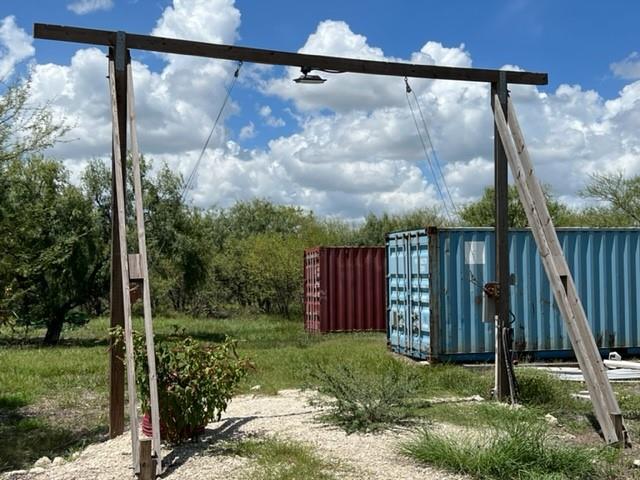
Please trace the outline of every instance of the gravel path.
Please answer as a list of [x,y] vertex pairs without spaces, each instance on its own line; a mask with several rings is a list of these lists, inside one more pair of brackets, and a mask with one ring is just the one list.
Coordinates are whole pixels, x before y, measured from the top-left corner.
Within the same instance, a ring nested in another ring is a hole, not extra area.
[[[337,465],[336,479],[436,479],[451,480],[464,478],[419,465],[397,453],[399,443],[412,434],[408,431],[377,434],[357,434],[346,435],[342,430],[319,423],[316,419],[319,409],[308,405],[309,393],[293,390],[283,390],[276,396],[261,396],[245,395],[234,398],[221,421],[208,425],[207,430],[198,443],[188,443],[164,454],[172,465],[162,478],[169,480],[186,479],[250,479],[254,466],[252,459],[212,452],[210,446],[222,439],[232,440],[258,436],[274,436],[308,445],[317,456]],[[3,475],[2,480],[123,480],[133,477],[130,465],[130,436],[126,434],[113,440],[89,446],[73,461],[55,466],[51,466],[40,472],[33,471]]]

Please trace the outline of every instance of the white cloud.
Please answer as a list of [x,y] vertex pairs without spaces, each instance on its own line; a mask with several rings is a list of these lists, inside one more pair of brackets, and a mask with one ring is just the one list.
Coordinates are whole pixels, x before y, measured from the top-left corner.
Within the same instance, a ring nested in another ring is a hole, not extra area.
[[102,10],[109,10],[114,7],[113,0],[77,0],[67,5],[67,9],[73,12],[78,15],[83,15],[97,11]]
[[[228,138],[248,139],[256,134],[256,125],[246,121],[235,137],[225,130],[224,117],[211,142],[198,173],[191,199],[200,206],[229,205],[236,200],[259,196],[307,207],[321,214],[338,215],[353,220],[370,212],[397,211],[438,204],[438,195],[428,178],[424,154],[408,107],[403,78],[321,73],[329,80],[320,86],[294,84],[299,69],[280,70],[246,65],[240,78],[245,89],[254,88],[267,95],[255,106],[261,123],[279,123],[273,98],[289,101],[293,133],[273,138],[264,149],[247,150]],[[605,100],[596,92],[576,85],[562,85],[554,91],[542,92],[535,87],[511,86],[512,94],[538,174],[562,198],[572,202],[592,171],[624,169],[629,173],[640,173],[640,140],[636,134],[640,119],[640,80],[626,85],[615,99]],[[136,60],[133,64],[140,145],[146,154],[187,176],[194,164],[222,101],[221,93],[232,77],[235,65],[229,62],[162,54],[163,66],[154,70]],[[419,100],[454,200],[460,203],[476,198],[493,179],[493,136],[488,87],[484,84],[414,79],[410,83]],[[108,156],[110,149],[110,117],[104,52],[96,48],[78,50],[67,65],[45,64],[34,66],[34,101],[51,101],[55,114],[77,125],[68,137],[73,141],[57,145],[51,153],[65,159],[75,173],[88,158]],[[464,46],[446,46],[430,40],[405,58],[389,57],[343,22],[322,21],[300,50],[305,52],[382,60],[472,66],[472,58]],[[164,10],[152,33],[156,35],[226,43],[235,42],[241,16],[231,0],[176,0]],[[240,108],[232,102],[227,107],[226,116],[236,114]]]
[[[176,154],[176,163],[183,167],[179,159],[182,152],[201,148],[222,105],[222,97],[211,94],[222,90],[232,76],[234,65],[228,62],[177,56],[165,56],[166,64],[159,72],[153,71],[146,65],[135,60],[134,54],[133,74],[140,143],[145,152],[151,155]],[[76,51],[68,65],[42,64],[33,67],[33,102],[50,101],[55,112],[75,126],[67,136],[68,142],[58,144],[52,151],[54,155],[75,162],[102,155],[109,149],[111,121],[106,75],[108,65],[103,51],[97,48],[87,48]],[[180,1],[165,10],[153,33],[169,36],[205,37],[228,43],[233,41],[240,16],[230,1],[220,0],[218,6],[207,0]],[[200,23],[189,23],[190,12],[207,15],[207,19],[198,19],[208,26],[203,36]],[[226,138],[222,121],[212,139],[211,146],[219,145]],[[237,112],[237,106],[231,101],[226,107],[225,116]],[[198,30],[190,34],[184,28],[186,22]],[[182,30],[172,30],[174,24],[180,26]]]
[[258,111],[261,116],[266,117],[270,116],[272,112],[271,107],[268,106],[268,105],[264,105],[260,107]]
[[22,29],[16,24],[16,20],[14,16],[8,16],[0,20],[0,80],[6,80],[12,75],[17,64],[34,55],[35,50],[32,44],[32,38]]
[[262,105],[258,110],[259,114],[264,118],[264,123],[269,126],[276,128],[285,126],[286,122],[282,118],[273,116],[271,107],[267,105]]
[[610,66],[611,71],[618,77],[625,79],[632,80],[640,79],[640,54],[636,51],[634,51],[621,61],[612,63]]
[[255,126],[253,122],[249,122],[248,124],[244,125],[241,129],[239,134],[239,138],[240,140],[244,140],[252,138],[256,136]]

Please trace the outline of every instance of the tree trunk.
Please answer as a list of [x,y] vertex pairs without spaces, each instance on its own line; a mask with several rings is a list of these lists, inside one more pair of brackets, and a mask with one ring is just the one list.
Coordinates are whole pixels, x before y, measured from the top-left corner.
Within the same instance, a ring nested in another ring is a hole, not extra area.
[[64,321],[65,315],[64,313],[60,313],[55,315],[51,322],[47,325],[47,331],[44,339],[43,344],[48,346],[52,346],[57,344],[60,338],[61,333]]

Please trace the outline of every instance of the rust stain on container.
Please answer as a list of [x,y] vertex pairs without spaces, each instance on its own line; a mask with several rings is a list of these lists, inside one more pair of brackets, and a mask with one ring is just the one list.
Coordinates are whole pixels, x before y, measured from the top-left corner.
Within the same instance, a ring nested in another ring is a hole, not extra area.
[[367,330],[382,331],[386,330],[385,321],[385,247],[315,247],[304,250],[304,307],[305,327],[307,331],[316,332],[361,331]]

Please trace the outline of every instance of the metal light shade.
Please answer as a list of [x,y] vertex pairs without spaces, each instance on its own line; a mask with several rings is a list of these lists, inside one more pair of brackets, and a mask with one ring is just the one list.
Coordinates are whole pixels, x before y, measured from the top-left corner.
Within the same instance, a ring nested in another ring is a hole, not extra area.
[[321,84],[325,82],[327,80],[317,75],[311,75],[304,73],[299,77],[295,79],[294,78],[294,82],[304,84]]

